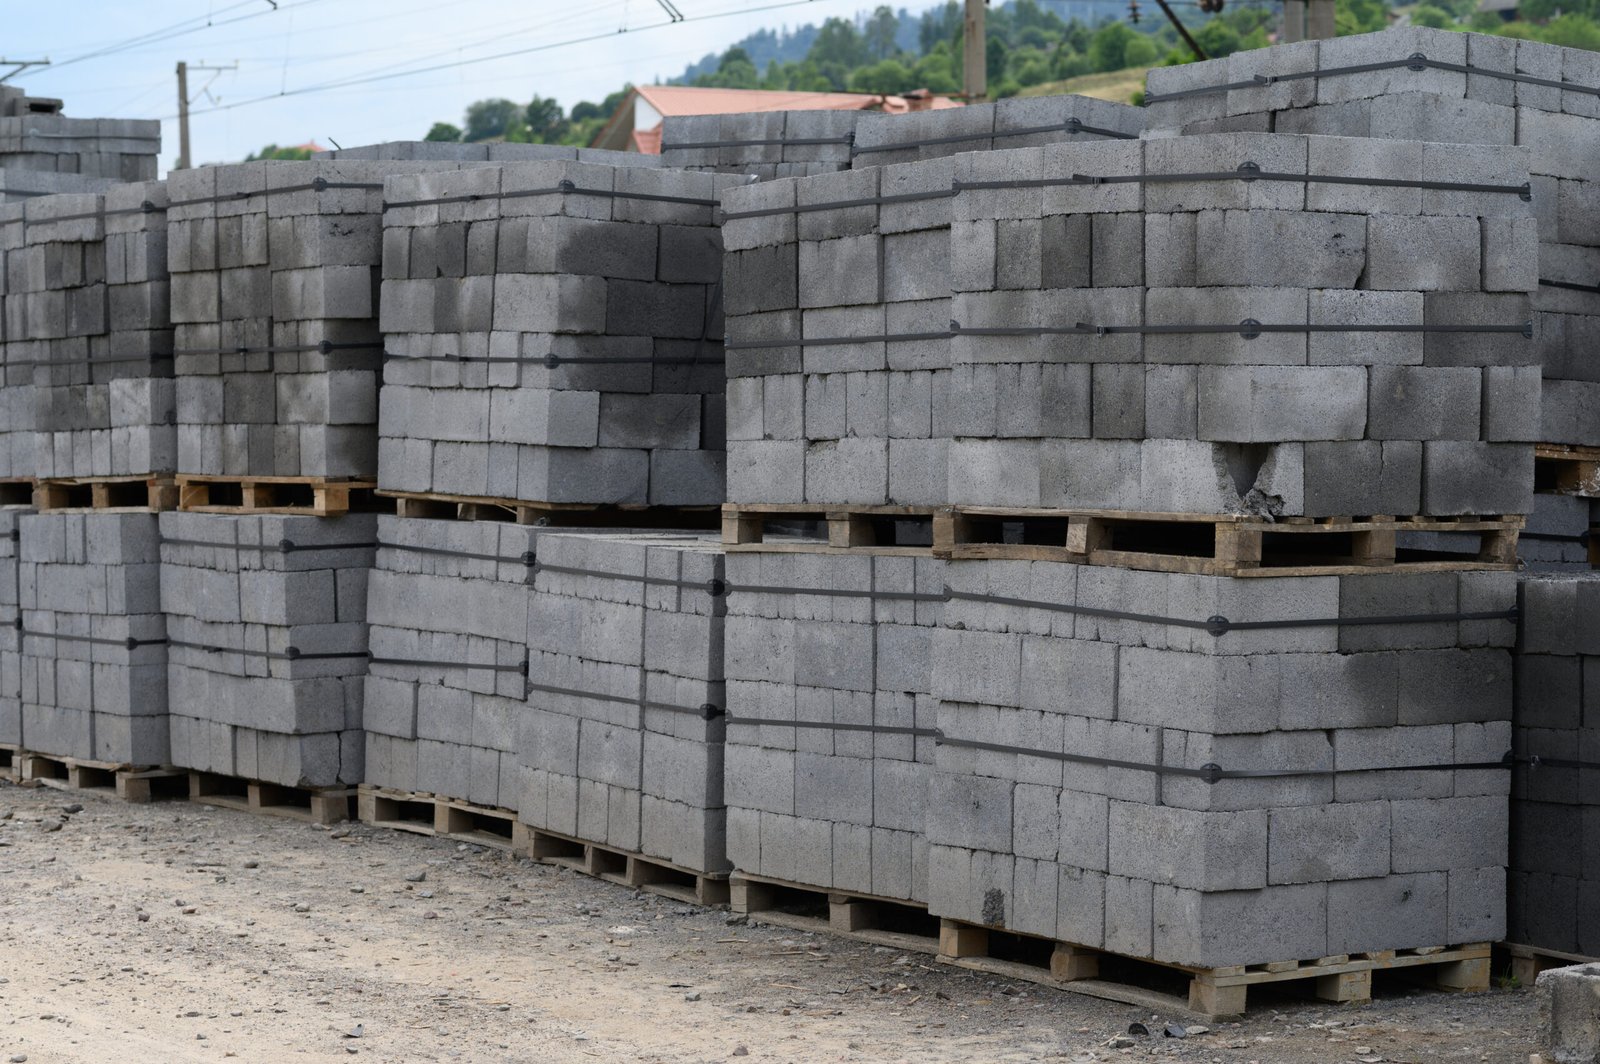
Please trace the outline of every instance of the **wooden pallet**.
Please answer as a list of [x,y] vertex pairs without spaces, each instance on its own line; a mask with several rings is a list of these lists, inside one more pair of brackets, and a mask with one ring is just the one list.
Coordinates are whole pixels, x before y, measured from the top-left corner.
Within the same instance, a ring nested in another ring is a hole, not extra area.
[[728,874],[700,872],[660,859],[637,854],[534,828],[518,820],[514,825],[513,851],[545,863],[566,867],[600,879],[686,903],[710,907],[725,905],[729,899]]
[[148,803],[160,797],[180,797],[187,794],[185,771],[169,767],[133,765],[51,755],[12,747],[12,769],[19,781],[66,790],[99,791],[135,803]]
[[671,507],[642,504],[605,504],[552,503],[496,497],[380,491],[379,495],[395,502],[397,516],[440,520],[497,521],[536,526],[686,529],[710,529],[715,527],[716,506]]
[[[1009,934],[953,920],[941,920],[939,960],[944,963],[1126,1003],[1163,1009],[1182,1008],[1209,1018],[1244,1014],[1250,987],[1302,982],[1311,995],[1324,1001],[1357,1003],[1371,1000],[1373,973],[1414,968],[1440,990],[1477,991],[1489,988],[1491,949],[1489,943],[1367,952],[1302,960],[1203,969],[1155,963],[1070,944]],[[1151,987],[1163,981],[1141,977],[1148,971],[1172,973],[1188,983],[1186,997],[1179,998]],[[1117,978],[1106,977],[1115,966]]]
[[40,479],[34,483],[32,503],[39,511],[87,510],[134,511],[162,511],[174,509],[178,503],[178,488],[171,476],[142,476],[54,479]]
[[727,552],[804,553],[865,553],[928,556],[933,552],[935,511],[933,507],[892,505],[833,507],[816,504],[740,504],[722,506],[722,541]]
[[315,788],[307,787],[290,787],[207,772],[191,771],[188,775],[190,801],[245,812],[285,817],[320,824],[332,824],[351,818],[351,804],[356,795],[355,789],[348,787]]
[[16,782],[19,778],[21,763],[21,748],[15,745],[7,744],[0,744],[0,781]]
[[1598,958],[1522,945],[1508,942],[1500,946],[1509,956],[1509,973],[1520,987],[1529,989],[1533,987],[1540,973],[1551,969],[1600,961]]
[[33,495],[35,483],[34,478],[0,478],[0,507],[24,506],[30,508],[33,504]]
[[[1247,516],[963,506],[943,509],[934,516],[934,556],[955,559],[1045,560],[1170,572],[1246,577],[1328,575],[1382,571],[1510,570],[1517,567],[1517,537],[1525,521],[1522,516],[1444,517],[1398,517],[1383,515],[1328,518],[1286,518],[1273,521]],[[1397,551],[1396,536],[1404,532],[1443,532],[1475,535],[1480,543],[1476,556]]]
[[376,495],[376,481],[371,479],[312,477],[234,477],[180,474],[176,477],[178,490],[177,508],[184,511],[229,514],[269,513],[318,516],[335,516],[353,511],[370,512],[385,508]]
[[365,823],[430,836],[444,837],[507,850],[512,848],[516,812],[425,792],[409,792],[363,784],[358,790],[358,812],[360,820]]
[[1535,448],[1535,490],[1590,497],[1600,497],[1600,447],[1551,444],[1537,444]]
[[836,934],[885,947],[935,955],[939,947],[939,921],[927,914],[926,904],[865,894],[842,892],[766,877],[735,873],[730,880],[730,908],[766,923],[808,931]]

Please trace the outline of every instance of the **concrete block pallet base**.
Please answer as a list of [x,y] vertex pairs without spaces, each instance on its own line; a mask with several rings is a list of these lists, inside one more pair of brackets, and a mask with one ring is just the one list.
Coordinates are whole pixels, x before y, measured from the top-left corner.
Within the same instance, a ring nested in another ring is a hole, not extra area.
[[368,478],[301,476],[237,477],[180,474],[176,479],[178,496],[176,508],[188,512],[231,514],[280,514],[314,516],[335,516],[346,513],[384,511],[386,504],[375,494],[376,480]]
[[356,790],[350,787],[291,787],[205,772],[189,772],[189,800],[199,803],[244,812],[279,816],[321,824],[331,824],[350,819]]
[[722,544],[727,552],[800,553],[858,552],[867,547],[875,552],[928,556],[931,552],[936,511],[934,507],[907,505],[870,505],[837,507],[818,504],[739,504],[722,506]]
[[[117,798],[136,803],[147,803],[158,797],[178,797],[188,795],[187,773],[183,770],[159,766],[141,766],[33,753],[12,748],[10,755],[10,770],[18,781],[68,790],[95,791],[114,794]],[[0,758],[0,778],[5,778],[6,762]]]
[[925,903],[824,890],[768,877],[758,877],[735,873],[731,880],[731,907],[734,912],[747,914],[761,922],[808,931],[832,933],[886,947],[926,954],[938,953],[940,920],[927,914]]
[[177,487],[172,477],[159,475],[125,476],[54,479],[39,479],[34,484],[32,499],[34,507],[43,512],[70,510],[109,510],[158,512],[177,508],[178,501]]
[[656,858],[648,857],[537,829],[518,820],[514,829],[513,852],[545,863],[563,866],[600,879],[692,904],[720,907],[729,903],[729,879],[727,873],[709,873],[696,871]]
[[516,815],[514,811],[421,792],[408,792],[363,784],[358,791],[359,818],[363,823],[435,837],[444,837],[507,850],[512,848]]
[[1496,945],[1495,973],[1509,974],[1515,987],[1532,989],[1540,973],[1552,969],[1594,962],[1600,959],[1581,955],[1527,946],[1509,942]]
[[557,526],[694,529],[715,527],[716,508],[708,506],[676,507],[537,502],[496,497],[379,491],[380,497],[393,500],[399,517],[444,520],[479,521],[506,521],[524,525],[553,525]]
[[1535,482],[1537,490],[1594,498],[1600,496],[1600,447],[1589,447],[1554,444],[1538,444],[1535,448]]
[[[1518,534],[1525,522],[1522,516],[1412,517],[1382,516],[1262,519],[1241,516],[962,506],[941,510],[934,520],[934,556],[949,559],[1060,561],[1155,571],[1224,576],[1312,576],[1370,572],[1428,572],[1460,569],[1515,570]],[[1468,555],[1397,550],[1397,535],[1416,532],[1443,532],[1475,536],[1478,549]]]

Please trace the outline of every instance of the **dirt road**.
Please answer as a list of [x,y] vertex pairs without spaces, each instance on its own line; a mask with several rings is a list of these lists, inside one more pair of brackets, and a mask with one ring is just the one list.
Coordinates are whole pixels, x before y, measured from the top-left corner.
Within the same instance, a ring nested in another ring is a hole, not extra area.
[[[129,804],[102,795],[0,786],[0,1061],[166,1064],[221,1061],[715,1061],[1092,1061],[1153,1058],[1199,1062],[1483,1061],[1525,1064],[1537,1020],[1532,994],[1499,990],[1462,997],[1402,990],[1360,1009],[1280,1001],[1185,1040],[1161,1036],[1163,1024],[1190,1020],[944,967],[923,956],[779,928],[745,925],[721,911],[702,910],[489,850],[357,825],[327,828],[184,803]],[[1133,1021],[1149,1025],[1155,1037],[1128,1037]]]

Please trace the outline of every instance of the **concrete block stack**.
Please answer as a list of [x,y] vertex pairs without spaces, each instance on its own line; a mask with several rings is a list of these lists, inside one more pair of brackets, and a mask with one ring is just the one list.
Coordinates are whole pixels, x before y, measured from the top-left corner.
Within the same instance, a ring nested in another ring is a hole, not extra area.
[[33,363],[34,473],[41,478],[78,478],[170,473],[176,469],[175,396],[169,302],[164,182],[117,185],[103,194],[43,196],[25,203],[21,245],[7,252],[6,304],[15,321],[15,338],[7,342],[8,359]]
[[233,476],[371,477],[377,470],[377,395],[383,348],[377,320],[378,277],[382,251],[381,216],[385,175],[453,165],[448,163],[331,161],[323,162],[263,162],[177,171],[169,176],[168,245],[177,375],[178,472]]
[[151,181],[157,178],[161,123],[155,120],[70,118],[60,114],[16,113],[9,107],[0,117],[0,169],[66,173],[121,182]]
[[[941,736],[927,809],[931,913],[1171,964],[1214,967],[1377,950],[1498,940],[1504,928],[1507,766],[1513,621],[1454,618],[1506,611],[1515,603],[1514,573],[1386,574],[1247,580],[1021,562],[950,562],[946,571],[953,597],[933,641],[933,687]],[[1204,627],[1219,617],[1236,622],[1318,620],[1322,624],[1213,632]]]
[[681,533],[577,532],[540,535],[528,619],[528,703],[519,717],[519,763],[525,773],[519,817],[534,829],[659,861],[701,875],[728,871],[724,798],[724,557],[712,538]]
[[804,110],[680,116],[668,116],[663,120],[660,157],[663,167],[702,172],[751,175],[763,180],[834,172],[851,168],[851,144],[858,125],[869,113],[857,110]]
[[959,108],[917,111],[900,114],[872,113],[863,115],[854,135],[852,167],[857,168],[948,157],[959,154],[1061,143],[1084,143],[1104,139],[1137,139],[1146,127],[1142,108],[1073,94],[1023,98],[1015,97],[988,104],[967,105]]
[[108,762],[153,765],[168,762],[166,619],[161,604],[158,517],[152,513],[111,512],[69,513],[24,514],[20,519],[18,583],[21,612],[21,743],[36,753]]
[[[1600,267],[1600,120],[1600,58],[1593,52],[1495,36],[1410,28],[1234,54],[1222,60],[1150,71],[1150,129],[1167,135],[1228,130],[1261,130],[1459,144],[1519,145],[1526,147],[1540,247],[1534,303],[1537,338],[1545,379],[1542,440],[1585,445],[1600,445],[1600,375],[1590,354],[1600,333],[1600,295],[1593,280]],[[1441,165],[1423,164],[1420,175],[1432,181],[1472,180],[1441,160]],[[1471,69],[1444,69],[1424,63],[1342,73],[1342,68],[1377,63],[1404,64],[1413,57]],[[1386,165],[1392,174],[1408,170],[1405,160],[1394,156]],[[1568,82],[1575,92],[1547,83]],[[1496,74],[1541,79],[1537,83]]]
[[726,668],[729,717],[725,761],[729,857],[738,871],[812,887],[924,903],[931,898],[928,846],[929,779],[934,769],[937,707],[930,689],[931,648],[943,610],[944,564],[932,558],[862,554],[730,553]]
[[160,514],[160,600],[169,640],[165,681],[171,696],[171,762],[180,767],[293,787],[353,785],[363,781],[362,693],[367,664],[367,580],[374,553],[375,516],[358,514],[337,518],[168,512]]
[[372,660],[365,686],[366,783],[403,791],[419,791],[515,810],[521,801],[516,745],[518,722],[526,713],[530,573],[541,531],[531,527],[497,522],[463,522],[379,516],[377,527],[378,550],[368,586],[367,615]]
[[326,150],[312,154],[313,160],[424,161],[483,162],[491,165],[504,163],[549,160],[572,160],[622,166],[653,167],[662,165],[661,156],[561,145],[484,142],[469,143],[457,142],[395,141],[343,149]]
[[388,180],[381,324],[387,344],[380,427],[379,487],[400,492],[434,492],[558,503],[687,505],[719,503],[723,497],[723,369],[719,352],[721,249],[712,212],[717,192],[741,179],[641,167],[552,161],[457,169]]
[[1526,575],[1520,586],[1520,630],[1515,665],[1516,699],[1514,749],[1519,759],[1511,796],[1511,839],[1507,941],[1542,951],[1600,957],[1600,730],[1596,724],[1600,693],[1600,573]]
[[16,203],[38,196],[65,193],[87,193],[102,192],[121,183],[118,179],[93,177],[69,173],[11,169],[0,169],[0,203]]
[[[27,335],[18,322],[7,328],[0,326],[0,480],[20,480],[35,478],[34,446],[35,442],[34,357]],[[0,204],[0,267],[7,268],[10,257],[25,246],[24,205],[19,201]],[[0,296],[0,310],[17,309],[22,302]]]
[[[727,330],[728,499],[734,502],[938,505],[946,500],[951,306],[949,271],[953,160],[939,159],[799,178],[785,178],[728,190],[723,196]],[[919,198],[877,203],[877,199],[902,196]]]
[[15,746],[21,744],[21,683],[20,646],[22,637],[18,627],[20,619],[19,557],[20,519],[28,511],[22,507],[0,506],[0,744]]
[[[1442,145],[1274,134],[1234,133],[1029,148],[958,156],[951,241],[952,304],[949,499],[950,503],[1281,515],[1522,513],[1529,505],[1540,380],[1536,346],[1522,335],[1537,277],[1537,239],[1530,206],[1516,192],[1527,180],[1525,151],[1514,147]],[[1503,191],[1457,192],[1317,182],[1314,177],[1409,179],[1431,167]],[[1289,179],[1217,179],[1248,165]]]

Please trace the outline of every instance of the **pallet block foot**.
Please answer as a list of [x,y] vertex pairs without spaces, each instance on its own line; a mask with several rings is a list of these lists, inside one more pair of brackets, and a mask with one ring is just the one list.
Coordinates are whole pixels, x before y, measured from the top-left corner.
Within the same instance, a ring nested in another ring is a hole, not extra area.
[[1221,986],[1205,978],[1197,977],[1190,982],[1189,1005],[1192,1010],[1210,1017],[1241,1015],[1246,1011],[1247,987],[1241,984]]
[[773,889],[766,884],[742,879],[732,879],[729,884],[730,892],[729,904],[733,912],[747,914],[758,913],[771,907],[773,897]]
[[1441,989],[1464,992],[1484,991],[1489,988],[1491,976],[1491,961],[1487,956],[1439,964],[1430,971],[1434,984]]
[[1355,971],[1317,977],[1315,981],[1315,996],[1321,1000],[1341,1003],[1370,1001],[1372,982],[1370,971]]
[[986,929],[949,920],[941,919],[939,933],[939,956],[944,957],[957,958],[984,955],[988,950],[988,933]]
[[1071,981],[1097,978],[1099,974],[1099,954],[1092,951],[1085,950],[1063,943],[1057,943],[1052,953],[1050,963],[1050,973],[1052,977],[1064,981]]

